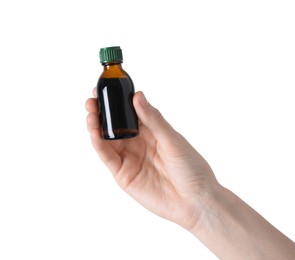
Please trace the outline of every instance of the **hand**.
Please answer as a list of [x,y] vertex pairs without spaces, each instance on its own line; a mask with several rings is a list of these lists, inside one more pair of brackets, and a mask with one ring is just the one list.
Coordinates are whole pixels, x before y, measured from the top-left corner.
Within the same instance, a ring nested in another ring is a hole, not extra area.
[[295,253],[295,246],[293,242],[276,229],[243,201],[234,194],[220,185],[217,181],[209,165],[186,140],[167,123],[158,110],[149,104],[142,93],[138,92],[134,96],[133,101],[135,109],[140,121],[140,135],[134,138],[115,141],[104,141],[101,137],[98,118],[99,113],[95,97],[90,99],[85,103],[88,111],[87,123],[93,145],[98,154],[109,169],[120,186],[146,208],[158,215],[177,223],[191,232],[217,256],[222,259],[294,259]]
[[129,194],[146,208],[158,215],[174,222],[189,230],[196,227],[206,200],[206,194],[219,186],[209,165],[188,142],[167,123],[158,110],[149,104],[142,92],[138,92],[134,96],[133,100],[134,106],[140,122],[140,132],[139,136],[130,139],[111,141],[102,140],[99,122],[99,113],[96,98],[89,98],[86,103],[86,108],[88,112],[87,120],[87,124],[93,146],[101,159],[110,170],[118,184]]

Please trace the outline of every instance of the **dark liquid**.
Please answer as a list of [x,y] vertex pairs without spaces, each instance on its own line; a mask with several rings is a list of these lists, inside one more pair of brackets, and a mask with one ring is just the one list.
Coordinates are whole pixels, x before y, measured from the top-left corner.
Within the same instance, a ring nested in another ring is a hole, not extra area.
[[138,135],[138,121],[133,105],[132,101],[134,93],[134,87],[131,78],[100,78],[98,82],[97,89],[98,99],[100,110],[100,122],[102,130],[102,135],[104,139],[109,140],[123,139],[133,137]]

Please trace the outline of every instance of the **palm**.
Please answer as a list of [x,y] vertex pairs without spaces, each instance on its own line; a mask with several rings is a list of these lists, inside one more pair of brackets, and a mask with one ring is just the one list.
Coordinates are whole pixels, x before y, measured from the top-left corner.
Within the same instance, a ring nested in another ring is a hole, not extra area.
[[[134,198],[145,207],[155,213],[161,216],[174,221],[180,223],[185,215],[193,216],[195,212],[188,213],[186,209],[195,208],[195,205],[190,205],[193,207],[186,207],[187,200],[183,199],[185,195],[182,189],[178,187],[177,183],[186,181],[183,178],[175,177],[175,172],[178,172],[179,165],[179,161],[182,151],[177,150],[168,156],[162,144],[156,140],[145,126],[141,126],[140,133],[138,137],[120,141],[107,142],[112,148],[113,152],[113,156],[117,155],[121,159],[117,161],[117,165],[109,166],[117,169],[113,173],[116,180],[121,187]],[[189,176],[181,176],[187,178]]]

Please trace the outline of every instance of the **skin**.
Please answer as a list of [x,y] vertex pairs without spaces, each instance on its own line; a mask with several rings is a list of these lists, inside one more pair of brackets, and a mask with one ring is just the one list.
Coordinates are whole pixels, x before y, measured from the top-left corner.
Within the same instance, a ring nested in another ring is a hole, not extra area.
[[87,124],[93,146],[100,158],[108,168],[121,188],[146,208],[159,216],[174,222],[191,232],[218,257],[224,259],[295,259],[295,244],[275,228],[249,206],[234,194],[219,184],[210,166],[200,154],[190,145],[188,141],[177,132],[173,128],[163,117],[160,112],[149,103],[142,92],[138,92],[134,95],[133,103],[140,122],[140,135],[130,139],[114,141],[104,141],[101,136],[99,121],[99,113],[96,99],[95,88],[93,92],[94,97],[87,100],[85,109],[88,111]]

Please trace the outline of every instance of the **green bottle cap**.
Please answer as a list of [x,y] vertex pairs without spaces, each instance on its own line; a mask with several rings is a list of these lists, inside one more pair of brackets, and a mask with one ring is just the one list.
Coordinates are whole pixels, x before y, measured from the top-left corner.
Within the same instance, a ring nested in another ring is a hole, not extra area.
[[111,47],[101,48],[100,51],[100,61],[102,64],[112,62],[118,62],[122,63],[123,61],[123,56],[122,51],[120,47],[121,46],[113,46],[115,47]]

